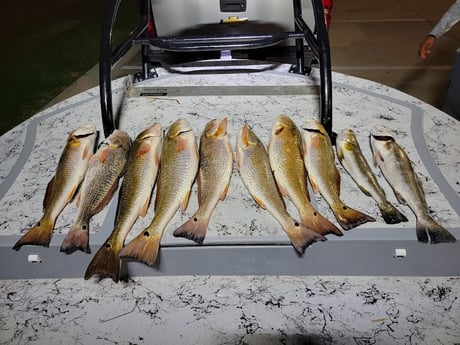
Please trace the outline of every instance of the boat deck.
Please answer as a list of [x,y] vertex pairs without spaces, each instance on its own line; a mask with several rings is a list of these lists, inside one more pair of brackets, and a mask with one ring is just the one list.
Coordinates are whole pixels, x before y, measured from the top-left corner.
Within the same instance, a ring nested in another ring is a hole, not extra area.
[[[26,246],[16,253],[11,246],[40,218],[46,186],[53,174],[68,133],[83,123],[93,123],[102,131],[98,90],[94,87],[41,112],[1,137],[0,168],[0,274],[0,300],[3,310],[0,325],[0,343],[58,343],[259,344],[399,344],[403,343],[452,344],[459,341],[460,244],[423,244],[416,241],[414,216],[407,206],[398,204],[391,189],[378,170],[374,169],[389,198],[410,220],[405,224],[389,225],[384,223],[373,200],[365,196],[337,162],[342,177],[341,196],[347,204],[375,217],[377,221],[345,232],[343,237],[328,236],[328,241],[314,244],[299,258],[286,236],[271,216],[255,204],[234,168],[227,199],[217,205],[203,246],[171,236],[173,231],[197,209],[195,185],[186,211],[175,215],[164,233],[158,261],[153,268],[134,262],[124,262],[123,275],[131,278],[117,284],[110,279],[83,281],[83,274],[93,255],[79,252],[68,255],[59,252],[59,247],[75,216],[75,203],[68,205],[60,216],[49,248]],[[159,78],[142,83],[125,93],[124,78],[113,82],[118,126],[134,137],[152,123],[159,122],[166,128],[178,118],[185,118],[193,125],[197,140],[206,122],[215,117],[227,117],[233,145],[238,128],[246,121],[266,144],[274,118],[286,113],[301,127],[305,118],[318,115],[318,74],[314,69],[310,77],[287,73],[289,66],[253,64],[230,68],[205,66],[158,70]],[[398,142],[405,148],[422,181],[432,216],[460,239],[459,122],[424,102],[380,84],[333,72],[333,130],[337,132],[346,127],[354,129],[366,158],[371,159],[368,137],[372,125],[383,124],[395,131]],[[93,254],[112,231],[117,199],[116,194],[110,205],[92,219],[90,239]],[[329,219],[336,221],[323,199],[311,193],[313,205]],[[128,240],[144,229],[154,216],[152,206],[146,217],[135,224]],[[291,203],[287,202],[288,210],[296,215]],[[399,255],[403,248],[407,255]]]
[[[460,269],[452,263],[459,259],[459,243],[434,245],[418,243],[415,234],[415,217],[408,207],[397,203],[393,192],[378,170],[374,170],[389,199],[409,218],[409,222],[393,225],[385,224],[373,199],[366,197],[338,163],[341,174],[341,196],[345,203],[376,218],[376,223],[368,223],[344,233],[343,237],[328,236],[328,241],[311,245],[302,258],[298,257],[278,223],[264,210],[257,206],[244,186],[235,166],[227,198],[217,206],[210,223],[204,246],[198,246],[189,240],[173,237],[171,233],[198,209],[195,183],[187,210],[176,214],[165,231],[159,261],[154,268],[134,263],[127,263],[131,275],[184,274],[336,274],[359,275],[458,275]],[[309,77],[288,73],[289,66],[260,64],[228,66],[203,65],[169,70],[159,69],[159,78],[131,86],[126,78],[114,81],[114,98],[119,128],[128,132],[132,138],[155,121],[166,127],[179,118],[185,118],[191,123],[198,139],[206,123],[213,118],[228,117],[228,133],[234,146],[237,131],[245,121],[266,144],[275,118],[281,114],[288,114],[300,128],[307,117],[318,117],[318,79],[315,70]],[[4,216],[1,225],[1,256],[12,263],[3,274],[10,278],[81,277],[92,255],[81,253],[66,255],[59,252],[60,245],[76,214],[75,203],[69,204],[58,219],[50,248],[26,246],[17,252],[11,250],[12,244],[41,217],[43,198],[47,183],[52,177],[68,133],[83,123],[93,123],[102,131],[98,93],[95,89],[91,89],[43,111],[1,137],[2,147],[0,173],[0,211]],[[334,110],[332,131],[337,132],[346,127],[354,129],[365,157],[371,162],[371,154],[368,137],[372,125],[383,124],[395,132],[397,140],[405,149],[422,181],[431,214],[458,238],[460,234],[459,163],[454,157],[459,157],[458,133],[459,122],[430,106],[393,89],[365,80],[334,73],[333,94]],[[117,199],[115,195],[110,205],[92,219],[90,227],[90,243],[93,254],[112,231]],[[153,202],[147,215],[137,221],[128,237],[127,242],[145,228],[153,217]],[[336,223],[334,216],[321,196],[316,196],[311,192],[313,205],[330,220]],[[30,254],[37,254],[43,261],[31,269],[27,259]],[[395,249],[406,249],[406,258],[395,257]],[[296,217],[295,210],[288,200],[288,210]],[[208,265],[197,265],[206,260]]]

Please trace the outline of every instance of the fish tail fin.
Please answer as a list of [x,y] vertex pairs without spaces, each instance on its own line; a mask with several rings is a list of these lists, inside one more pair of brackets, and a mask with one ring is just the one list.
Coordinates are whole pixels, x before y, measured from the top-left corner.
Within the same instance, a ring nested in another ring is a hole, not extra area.
[[195,216],[191,218],[173,232],[174,237],[183,237],[196,242],[199,244],[202,244],[206,235],[207,230],[208,226],[208,219],[201,219]]
[[130,258],[143,263],[152,267],[157,258],[158,253],[160,244],[161,236],[160,234],[151,234],[148,229],[146,229],[123,248],[121,250],[118,257],[125,258]]
[[340,229],[327,219],[323,216],[317,211],[313,209],[313,212],[308,214],[304,213],[300,215],[302,224],[323,236],[330,234],[333,234],[339,236],[344,236]]
[[335,209],[333,210],[337,220],[344,230],[349,230],[368,222],[376,222],[375,218],[361,212],[343,204],[342,204],[339,209]]
[[87,253],[91,252],[89,244],[89,226],[87,223],[83,224],[77,223],[72,226],[61,244],[60,251],[65,253],[70,254],[77,250],[80,250]]
[[108,240],[97,252],[88,266],[85,273],[84,278],[86,280],[92,276],[96,274],[100,275],[102,277],[108,277],[112,278],[114,282],[119,282],[119,277],[121,265],[121,260],[118,255],[118,251]]
[[447,230],[433,219],[430,217],[421,220],[417,219],[416,228],[417,237],[419,242],[428,243],[428,238],[427,233],[430,237],[430,241],[432,244],[443,243],[451,243],[456,242],[456,238]]
[[48,247],[51,240],[53,233],[54,225],[55,221],[47,217],[44,217],[26,233],[17,241],[13,247],[13,249],[18,251],[23,245],[38,245]]
[[297,222],[285,230],[293,246],[297,252],[301,255],[304,253],[306,248],[315,242],[320,241],[326,241],[327,239],[323,236],[302,224]]
[[383,202],[378,205],[380,211],[385,222],[385,223],[390,224],[397,224],[401,222],[407,222],[408,220],[404,214],[403,214],[397,209],[389,202]]

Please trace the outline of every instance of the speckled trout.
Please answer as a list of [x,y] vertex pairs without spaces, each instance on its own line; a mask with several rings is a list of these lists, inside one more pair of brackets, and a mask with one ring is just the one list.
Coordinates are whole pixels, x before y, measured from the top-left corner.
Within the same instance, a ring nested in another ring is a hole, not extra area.
[[389,224],[396,224],[402,222],[407,222],[407,218],[388,201],[384,191],[377,180],[362,152],[358,141],[352,129],[347,128],[338,133],[336,141],[337,156],[342,165],[356,183],[362,192],[375,200],[385,222]]
[[291,118],[286,115],[280,115],[275,121],[272,127],[268,149],[268,153],[271,167],[277,184],[282,196],[288,196],[298,210],[300,218],[302,224],[322,235],[333,234],[340,236],[344,234],[337,227],[324,217],[311,205],[307,185],[307,175],[302,156],[302,138],[299,130]]
[[148,210],[152,193],[156,180],[160,161],[162,138],[162,127],[158,122],[151,126],[140,133],[133,142],[128,152],[128,156],[122,184],[120,190],[117,211],[114,228],[111,234],[95,255],[87,268],[85,275],[85,279],[89,279],[92,275],[97,274],[103,277],[110,277],[116,282],[119,280],[121,261],[118,255],[128,234],[132,228],[138,217],[145,217]]
[[191,188],[197,174],[199,162],[199,158],[198,149],[195,140],[195,135],[191,127],[185,119],[179,119],[171,125],[165,136],[163,141],[155,204],[155,215],[150,225],[138,235],[120,251],[119,256],[130,258],[151,266],[155,263],[158,254],[161,238],[166,227],[178,209],[185,210],[188,204]]
[[39,245],[48,247],[52,236],[56,220],[66,205],[72,201],[79,186],[83,180],[88,167],[89,161],[94,152],[97,139],[97,131],[95,126],[91,124],[87,124],[80,127],[71,133],[68,137],[67,142],[60,157],[55,174],[48,184],[43,203],[43,208],[44,212],[40,220],[14,245],[13,249],[18,250],[24,245]]
[[115,130],[112,134],[103,141],[94,155],[90,159],[89,166],[81,187],[77,200],[78,209],[76,218],[68,233],[64,239],[61,246],[61,251],[69,254],[77,250],[79,250],[90,253],[89,240],[89,227],[91,218],[98,213],[109,203],[118,187],[118,182],[123,172],[126,160],[126,156],[130,145],[130,138],[126,132],[119,130]]
[[291,217],[288,213],[282,198],[279,192],[273,175],[271,169],[267,152],[263,144],[253,131],[245,124],[239,131],[237,139],[237,166],[241,177],[244,183],[251,195],[258,205],[267,210],[279,223],[288,236],[293,246],[299,254],[303,254],[306,247],[319,240],[323,241],[327,239]]
[[371,129],[371,147],[373,151],[373,160],[375,165],[379,166],[385,177],[393,189],[397,198],[400,203],[408,205],[414,213],[416,217],[416,234],[419,242],[428,242],[428,234],[432,243],[451,242],[456,242],[455,237],[447,230],[435,221],[430,215],[421,182],[413,169],[412,165],[405,151],[395,140],[393,133],[384,126],[376,126]]
[[199,207],[189,220],[174,231],[174,236],[187,238],[201,244],[205,237],[211,216],[218,202],[226,197],[232,173],[233,161],[233,153],[227,130],[227,117],[221,120],[215,119],[207,123],[201,136],[200,141],[199,154],[200,158],[199,169],[197,178],[198,190],[198,201]]
[[334,153],[330,139],[323,125],[315,119],[312,118],[307,120],[302,130],[303,142],[304,163],[314,192],[320,193],[325,200],[329,205],[337,220],[344,230],[348,230],[368,222],[375,222],[374,218],[348,206],[340,199],[340,175],[335,162]]

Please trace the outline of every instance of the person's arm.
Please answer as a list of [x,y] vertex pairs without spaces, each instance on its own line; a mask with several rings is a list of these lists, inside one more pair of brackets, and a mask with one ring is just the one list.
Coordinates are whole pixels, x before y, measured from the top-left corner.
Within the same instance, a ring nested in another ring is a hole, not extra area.
[[456,0],[456,1],[447,11],[436,25],[431,31],[421,44],[419,48],[419,54],[422,59],[425,59],[427,55],[431,53],[432,48],[436,40],[450,30],[456,23],[460,21],[460,0]]

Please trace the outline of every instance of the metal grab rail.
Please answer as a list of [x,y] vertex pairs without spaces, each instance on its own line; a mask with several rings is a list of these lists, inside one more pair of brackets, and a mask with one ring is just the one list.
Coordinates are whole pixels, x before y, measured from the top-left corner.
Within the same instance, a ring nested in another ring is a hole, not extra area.
[[124,42],[112,50],[112,35],[121,0],[112,0],[109,7],[103,26],[101,36],[99,73],[100,85],[100,101],[104,135],[108,136],[116,128],[114,120],[112,101],[112,68],[127,52],[133,45],[138,44],[142,46],[142,74],[144,78],[148,78],[150,74],[150,65],[148,59],[149,44],[169,51],[186,52],[247,49],[257,49],[275,45],[287,39],[295,39],[296,47],[296,64],[292,70],[297,73],[304,73],[305,68],[304,41],[308,44],[319,63],[320,79],[320,119],[333,141],[334,137],[332,130],[332,90],[329,40],[324,15],[323,6],[321,0],[311,0],[313,6],[317,39],[302,17],[301,0],[293,0],[295,32],[252,34],[234,34],[203,36],[173,37],[149,37],[149,25],[154,24],[150,0],[141,0],[141,23]]

